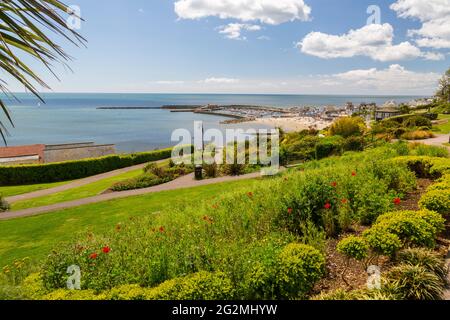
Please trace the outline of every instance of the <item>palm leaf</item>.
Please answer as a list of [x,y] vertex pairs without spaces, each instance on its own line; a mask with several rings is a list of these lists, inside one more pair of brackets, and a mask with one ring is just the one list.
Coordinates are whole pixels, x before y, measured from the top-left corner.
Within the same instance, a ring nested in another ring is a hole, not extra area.
[[[38,91],[38,87],[49,88],[43,79],[24,63],[20,57],[29,56],[40,62],[56,77],[52,70],[53,64],[57,62],[66,65],[71,59],[59,45],[49,38],[49,34],[57,35],[75,45],[85,44],[86,40],[77,32],[69,28],[66,22],[69,10],[68,6],[58,0],[1,0],[0,5],[0,69],[12,79],[16,81],[42,101]],[[0,111],[6,118],[9,124],[13,126],[13,122],[5,102],[0,95]],[[8,90],[8,84],[0,78],[0,94],[6,97],[15,98],[13,94]],[[0,116],[0,135],[6,145],[7,129]]]

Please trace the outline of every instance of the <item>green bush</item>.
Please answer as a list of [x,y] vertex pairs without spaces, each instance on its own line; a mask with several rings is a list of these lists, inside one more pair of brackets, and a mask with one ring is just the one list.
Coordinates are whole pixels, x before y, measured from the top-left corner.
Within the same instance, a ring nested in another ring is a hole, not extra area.
[[367,243],[364,238],[352,236],[348,236],[350,237],[345,238],[338,243],[337,247],[337,251],[342,254],[348,257],[348,258],[352,258],[356,260],[363,260],[367,258],[369,251],[369,247]]
[[138,177],[119,182],[113,185],[111,188],[112,191],[120,192],[121,191],[140,189],[146,188],[166,183],[172,180],[172,179],[168,177],[164,178],[160,178],[152,173],[147,173]]
[[338,301],[350,301],[357,300],[361,301],[376,300],[383,301],[398,300],[397,296],[385,290],[361,290],[347,291],[340,289],[327,293],[323,294],[313,297],[313,300]]
[[345,117],[337,120],[332,124],[329,130],[330,134],[334,136],[336,135],[341,136],[345,138],[352,136],[358,136],[362,135],[365,131],[366,127],[364,120],[360,117]]
[[0,185],[7,186],[40,183],[47,183],[78,179],[131,166],[148,162],[170,158],[172,153],[172,149],[164,149],[155,151],[128,155],[113,155],[97,158],[88,159],[56,163],[29,165],[7,166],[0,166]]
[[364,137],[363,137],[352,136],[345,139],[343,146],[344,151],[363,151],[365,147],[366,143]]
[[406,164],[411,171],[415,172],[417,177],[421,178],[425,178],[438,179],[443,175],[450,172],[450,159],[446,158],[433,157],[425,156],[405,156],[403,157],[399,157],[391,160],[393,165]]
[[441,300],[445,286],[441,279],[437,275],[432,272],[427,271],[427,269],[421,266],[406,264],[402,264],[391,269],[386,277],[387,282],[393,292],[403,300]]
[[316,281],[317,281],[323,277],[325,265],[325,258],[319,251],[309,246],[301,244],[291,244],[286,246],[278,256],[276,268],[276,284],[278,293],[277,296],[281,299],[288,299],[303,298],[313,287]]
[[363,233],[363,235],[369,245],[371,250],[377,254],[392,257],[402,248],[402,243],[399,237],[395,234],[391,233],[386,230],[379,228],[375,228],[377,229],[372,229],[367,231]]
[[415,127],[424,127],[431,128],[432,126],[431,120],[425,117],[416,115],[406,119],[403,123],[403,125],[410,128]]
[[365,236],[369,237],[374,234],[387,232],[397,235],[402,241],[405,246],[411,245],[420,246],[426,246],[432,248],[435,246],[435,240],[438,235],[444,228],[444,219],[438,214],[434,212],[424,210],[422,211],[398,211],[380,215],[371,229],[366,231]]
[[437,253],[433,251],[422,248],[408,248],[398,253],[398,259],[401,263],[415,266],[419,266],[425,268],[429,272],[436,274],[444,283],[447,282],[448,269],[446,265],[445,260]]
[[219,168],[217,164],[215,163],[211,164],[203,164],[203,169],[205,173],[205,176],[210,178],[214,178],[218,176],[219,174]]
[[230,279],[225,274],[220,272],[212,273],[202,271],[188,276],[186,277],[169,280],[156,287],[149,290],[145,293],[145,299],[148,300],[230,300],[234,298],[234,287]]
[[450,214],[450,189],[446,189],[444,190],[433,190],[429,191],[424,194],[419,202],[420,209],[426,209],[435,211],[440,213],[444,215]]
[[344,140],[342,137],[338,136],[334,136],[330,137],[327,137],[322,139],[316,144],[315,151],[315,156],[317,160],[332,156],[341,155],[343,150],[343,146]]
[[0,195],[0,212],[2,212],[6,211],[10,209],[10,206],[6,200]]

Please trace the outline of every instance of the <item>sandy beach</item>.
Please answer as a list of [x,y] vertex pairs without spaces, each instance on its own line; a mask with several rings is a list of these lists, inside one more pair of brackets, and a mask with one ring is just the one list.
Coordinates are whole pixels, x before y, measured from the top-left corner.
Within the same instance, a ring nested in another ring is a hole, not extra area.
[[253,121],[259,124],[269,126],[282,128],[284,131],[289,132],[301,131],[313,127],[319,130],[321,130],[329,126],[332,123],[327,121],[321,120],[317,120],[313,118],[309,117],[290,117],[288,118],[259,118]]

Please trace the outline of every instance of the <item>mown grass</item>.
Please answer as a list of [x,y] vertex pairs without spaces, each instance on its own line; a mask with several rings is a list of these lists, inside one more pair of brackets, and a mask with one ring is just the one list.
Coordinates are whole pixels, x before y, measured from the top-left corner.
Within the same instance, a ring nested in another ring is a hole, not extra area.
[[0,221],[0,267],[8,264],[17,259],[28,257],[36,261],[41,260],[55,247],[65,241],[71,240],[79,234],[87,231],[98,232],[109,230],[121,222],[125,222],[132,217],[150,215],[174,205],[181,206],[219,197],[222,193],[245,187],[245,191],[252,191],[260,181],[256,179],[223,183],[187,189],[169,191],[93,204],[37,216],[4,221]]
[[139,176],[144,171],[141,169],[131,171],[112,177],[100,180],[90,184],[76,188],[45,196],[17,202],[11,205],[12,210],[18,210],[49,205],[52,204],[86,198],[100,194],[110,188],[115,183],[127,179]]
[[9,197],[28,193],[42,190],[56,187],[70,183],[71,181],[65,181],[63,182],[50,183],[36,184],[27,185],[13,186],[1,186],[0,189],[0,194],[5,197]]
[[440,114],[438,119],[441,120],[447,120],[447,122],[442,124],[433,126],[433,130],[434,132],[447,134],[450,133],[450,115],[448,115]]

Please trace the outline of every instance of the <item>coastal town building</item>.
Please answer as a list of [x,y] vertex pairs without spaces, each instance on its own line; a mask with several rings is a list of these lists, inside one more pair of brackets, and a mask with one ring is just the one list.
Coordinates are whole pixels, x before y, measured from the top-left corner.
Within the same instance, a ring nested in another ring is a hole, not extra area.
[[375,120],[378,121],[379,121],[393,117],[398,116],[402,114],[400,110],[392,108],[385,108],[383,109],[377,109],[375,112]]

